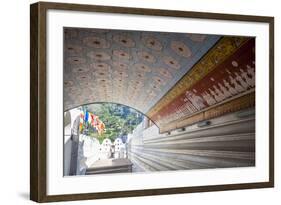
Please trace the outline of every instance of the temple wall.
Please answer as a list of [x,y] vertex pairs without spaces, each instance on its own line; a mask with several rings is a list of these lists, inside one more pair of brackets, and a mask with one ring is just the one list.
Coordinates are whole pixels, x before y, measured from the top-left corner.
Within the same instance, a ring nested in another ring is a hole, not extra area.
[[173,170],[196,169],[215,168],[238,167],[255,166],[255,116],[254,109],[250,110],[246,110],[226,115],[203,122],[197,123],[186,127],[182,129],[175,130],[168,133],[160,134],[158,128],[154,125],[144,130],[145,125],[140,124],[135,130],[129,142],[128,149],[128,157],[134,164],[136,171],[164,171]]

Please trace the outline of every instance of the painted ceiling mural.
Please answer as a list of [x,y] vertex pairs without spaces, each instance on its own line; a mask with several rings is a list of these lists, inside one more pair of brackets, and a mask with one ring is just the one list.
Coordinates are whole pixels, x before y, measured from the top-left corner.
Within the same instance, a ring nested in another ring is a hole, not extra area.
[[84,104],[98,102],[113,102],[123,104],[134,108],[146,114],[197,62],[201,58],[222,38],[216,35],[208,35],[177,33],[113,30],[74,28],[64,28],[64,109],[66,110]]

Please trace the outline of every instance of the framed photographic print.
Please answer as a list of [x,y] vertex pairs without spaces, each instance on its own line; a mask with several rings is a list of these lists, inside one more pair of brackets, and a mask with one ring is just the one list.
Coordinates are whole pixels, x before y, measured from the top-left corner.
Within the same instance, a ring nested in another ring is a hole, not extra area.
[[274,187],[274,67],[274,17],[269,17],[133,8],[39,2],[31,5],[30,32],[31,91],[30,106],[31,131],[30,150],[30,197],[33,201],[42,202],[183,193]]

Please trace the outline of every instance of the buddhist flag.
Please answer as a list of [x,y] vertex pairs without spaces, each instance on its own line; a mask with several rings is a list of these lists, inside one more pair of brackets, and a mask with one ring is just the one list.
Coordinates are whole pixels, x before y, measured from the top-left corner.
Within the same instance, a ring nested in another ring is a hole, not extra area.
[[98,123],[96,127],[99,134],[100,135],[105,132],[105,125],[102,121],[98,119]]
[[80,114],[80,121],[79,128],[81,132],[84,129],[85,123],[93,127],[97,130],[99,135],[100,135],[105,132],[105,124],[101,121],[97,115],[94,115],[94,114],[87,111],[83,112],[83,110]]
[[84,127],[84,114],[82,111],[80,114],[79,130],[82,131]]
[[84,120],[86,122],[88,122],[89,114],[88,110],[87,112],[86,110]]
[[87,121],[90,126],[92,123],[92,116],[91,118],[92,114],[93,113],[89,113],[88,121]]

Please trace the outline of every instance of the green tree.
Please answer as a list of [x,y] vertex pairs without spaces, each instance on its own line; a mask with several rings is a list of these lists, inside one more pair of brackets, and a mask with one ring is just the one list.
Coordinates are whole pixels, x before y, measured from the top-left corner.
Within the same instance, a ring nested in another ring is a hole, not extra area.
[[97,132],[93,128],[89,126],[87,134],[100,140],[100,144],[105,138],[109,138],[113,142],[116,138],[126,136],[134,130],[138,124],[140,124],[143,119],[143,115],[137,111],[129,107],[123,105],[110,103],[100,103],[98,104],[94,104],[83,106],[82,109],[92,113],[98,116],[100,120],[104,123],[106,128],[106,132],[99,136]]

